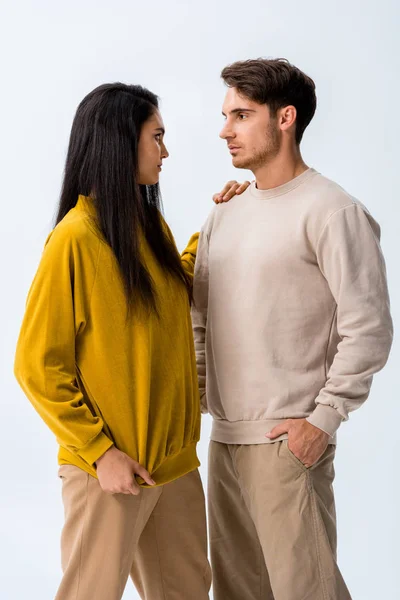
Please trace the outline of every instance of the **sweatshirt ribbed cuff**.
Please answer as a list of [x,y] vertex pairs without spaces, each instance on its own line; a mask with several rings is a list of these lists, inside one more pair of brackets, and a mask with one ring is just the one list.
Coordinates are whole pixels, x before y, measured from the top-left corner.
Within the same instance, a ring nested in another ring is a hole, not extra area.
[[306,419],[308,422],[322,430],[332,437],[333,437],[343,420],[342,416],[338,412],[336,409],[328,405],[324,405],[318,403],[315,409],[311,415]]
[[113,442],[102,432],[98,435],[76,453],[87,463],[92,466],[93,466],[97,459],[99,459],[112,445],[113,447]]

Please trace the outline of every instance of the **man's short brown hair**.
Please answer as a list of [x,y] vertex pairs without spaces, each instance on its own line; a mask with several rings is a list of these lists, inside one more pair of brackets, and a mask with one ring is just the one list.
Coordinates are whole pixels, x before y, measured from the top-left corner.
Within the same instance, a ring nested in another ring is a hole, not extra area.
[[221,76],[227,86],[236,88],[240,94],[260,104],[267,104],[274,115],[277,110],[286,106],[293,105],[297,110],[295,142],[299,144],[306,128],[314,116],[317,104],[314,81],[299,69],[283,58],[273,59],[264,59],[260,58],[243,61],[239,61],[225,67],[222,71]]

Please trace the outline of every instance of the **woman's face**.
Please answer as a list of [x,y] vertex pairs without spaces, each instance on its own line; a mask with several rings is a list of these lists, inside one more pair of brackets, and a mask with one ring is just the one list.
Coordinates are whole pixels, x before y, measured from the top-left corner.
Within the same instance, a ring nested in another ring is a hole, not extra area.
[[164,143],[164,138],[165,130],[162,118],[160,113],[157,109],[152,116],[143,124],[138,146],[138,158],[139,184],[146,185],[153,185],[158,183],[162,165],[162,161],[169,156],[168,152]]

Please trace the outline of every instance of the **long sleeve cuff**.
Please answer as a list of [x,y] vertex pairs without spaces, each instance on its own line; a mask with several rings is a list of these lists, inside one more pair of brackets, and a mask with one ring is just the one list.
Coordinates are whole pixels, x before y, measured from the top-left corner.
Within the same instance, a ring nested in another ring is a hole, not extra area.
[[332,437],[333,437],[343,420],[342,416],[339,413],[336,409],[328,405],[324,405],[318,403],[315,409],[307,419],[308,422],[322,430]]
[[112,446],[113,446],[113,442],[101,431],[97,436],[77,452],[80,457],[91,466]]

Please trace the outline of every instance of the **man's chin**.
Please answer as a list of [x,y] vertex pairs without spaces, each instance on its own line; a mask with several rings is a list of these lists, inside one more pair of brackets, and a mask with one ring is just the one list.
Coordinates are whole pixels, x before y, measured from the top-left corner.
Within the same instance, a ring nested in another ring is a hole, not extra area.
[[249,163],[245,159],[241,159],[238,157],[232,157],[232,163],[235,168],[244,169],[249,169]]

